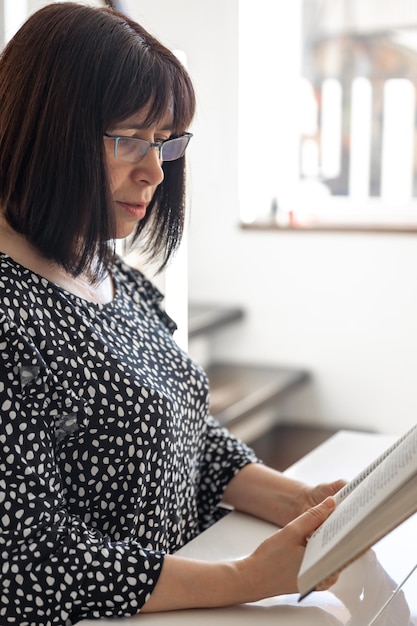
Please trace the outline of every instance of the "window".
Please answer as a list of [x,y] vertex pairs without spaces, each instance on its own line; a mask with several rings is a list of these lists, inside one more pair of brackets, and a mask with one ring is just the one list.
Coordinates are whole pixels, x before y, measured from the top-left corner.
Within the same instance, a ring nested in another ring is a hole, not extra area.
[[[269,50],[264,56],[265,70],[263,88],[264,101],[286,99],[291,100],[291,107],[281,108],[279,114],[287,114],[288,129],[272,140],[268,157],[273,165],[268,172],[274,181],[267,185],[269,197],[262,198],[263,206],[249,201],[250,193],[245,192],[249,173],[241,179],[241,218],[244,223],[265,223],[296,227],[371,228],[394,230],[417,230],[416,82],[417,72],[417,5],[411,0],[295,0],[286,40],[287,54],[283,48],[277,50],[273,38],[267,36]],[[265,5],[263,19],[275,24],[285,16],[276,14],[276,8]],[[283,141],[288,152],[288,163],[280,168],[284,160],[277,145]],[[241,138],[246,124],[247,113],[244,102],[241,108]],[[283,67],[282,58],[286,58],[294,74],[290,77]],[[241,64],[241,78],[244,86],[248,80],[246,66]],[[241,23],[243,30],[250,27],[245,22],[245,3],[243,1]],[[274,93],[270,86],[274,80],[281,87]],[[240,148],[241,161],[245,158]],[[244,37],[241,47],[245,51]]]

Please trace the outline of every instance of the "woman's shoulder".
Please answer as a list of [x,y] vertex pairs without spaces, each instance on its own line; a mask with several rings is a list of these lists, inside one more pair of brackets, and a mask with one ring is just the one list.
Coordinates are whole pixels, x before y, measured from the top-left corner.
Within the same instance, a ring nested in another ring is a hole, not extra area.
[[127,288],[136,294],[146,298],[149,301],[159,304],[163,298],[163,294],[150,279],[146,277],[144,273],[139,269],[127,263],[124,259],[119,256],[117,256],[115,260],[115,270],[117,274],[117,279]]
[[0,334],[3,336],[10,332],[21,334],[30,316],[36,317],[41,321],[44,311],[44,299],[38,297],[43,290],[42,281],[42,277],[33,274],[10,257],[4,253],[0,253],[0,289],[1,293],[0,304]]
[[[9,297],[12,297],[14,301],[20,300],[25,301],[28,297],[29,292],[30,272],[16,261],[4,253],[0,252],[0,285],[2,293],[1,303],[8,302]],[[41,277],[39,277],[40,282]]]

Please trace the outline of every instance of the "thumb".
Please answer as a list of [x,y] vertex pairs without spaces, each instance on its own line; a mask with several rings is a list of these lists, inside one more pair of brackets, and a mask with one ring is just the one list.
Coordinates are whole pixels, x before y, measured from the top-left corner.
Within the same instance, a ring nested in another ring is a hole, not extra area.
[[304,513],[290,523],[298,535],[302,545],[306,545],[309,536],[311,536],[316,529],[325,521],[334,510],[336,506],[335,501],[333,497],[327,497],[326,499],[317,505],[309,509]]

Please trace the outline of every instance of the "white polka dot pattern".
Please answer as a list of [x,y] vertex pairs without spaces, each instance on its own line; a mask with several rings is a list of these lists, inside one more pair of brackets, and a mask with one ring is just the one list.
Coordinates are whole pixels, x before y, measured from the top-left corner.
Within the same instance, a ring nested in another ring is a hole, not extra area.
[[68,626],[88,617],[129,616],[139,611],[157,582],[165,552],[173,553],[213,522],[225,485],[247,463],[257,461],[252,451],[225,431],[208,414],[208,390],[206,374],[179,349],[171,335],[176,326],[159,306],[161,294],[138,272],[117,259],[113,272],[116,289],[115,299],[107,305],[94,305],[65,291],[14,262],[5,255],[0,255],[0,583],[0,623],[24,626]]

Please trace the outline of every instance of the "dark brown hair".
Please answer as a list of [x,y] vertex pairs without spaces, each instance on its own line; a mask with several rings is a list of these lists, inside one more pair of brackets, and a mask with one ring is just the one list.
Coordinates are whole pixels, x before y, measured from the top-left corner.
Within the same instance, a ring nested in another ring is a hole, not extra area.
[[[26,237],[44,257],[53,260],[75,275],[87,269],[97,278],[112,258],[115,229],[104,154],[103,133],[147,106],[147,123],[151,125],[163,119],[169,107],[173,107],[174,135],[183,133],[192,121],[195,105],[195,96],[189,76],[176,57],[138,24],[112,9],[97,9],[69,2],[49,5],[31,16],[5,48],[0,58],[0,203],[11,226]],[[146,253],[164,266],[180,242],[184,220],[185,164],[183,159],[163,164],[164,180],[157,189],[145,219],[139,223],[135,236],[143,238]],[[92,268],[93,257],[98,258],[98,267]]]

